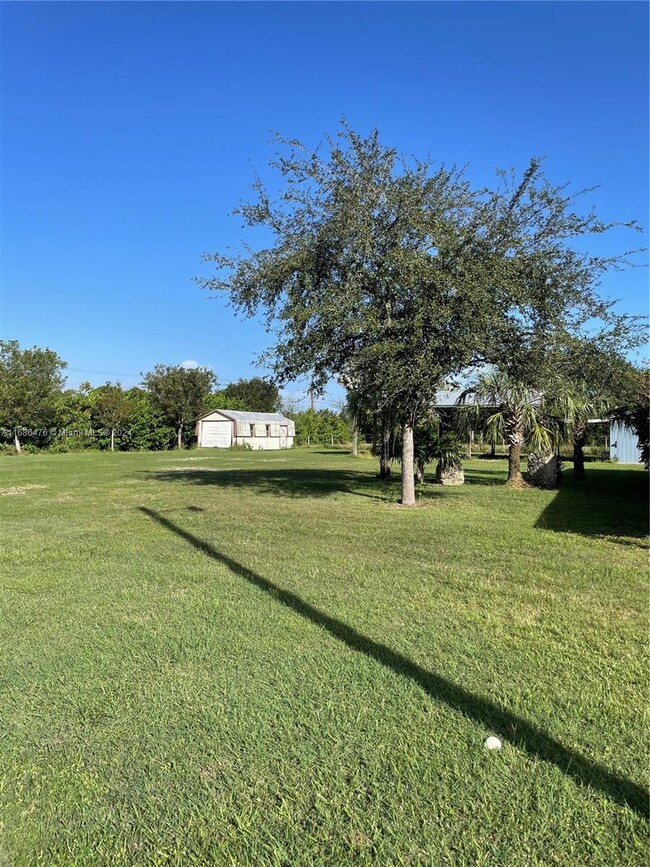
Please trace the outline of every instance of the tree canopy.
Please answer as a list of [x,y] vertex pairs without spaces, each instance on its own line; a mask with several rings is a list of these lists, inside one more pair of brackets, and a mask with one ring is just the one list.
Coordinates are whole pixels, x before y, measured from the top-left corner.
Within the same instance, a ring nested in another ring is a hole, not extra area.
[[494,364],[530,388],[553,368],[550,359],[569,337],[593,331],[595,322],[608,334],[628,334],[635,325],[597,294],[598,279],[606,269],[623,265],[626,256],[599,257],[579,252],[575,240],[611,229],[591,211],[580,216],[564,186],[553,186],[544,176],[539,159],[533,159],[521,177],[514,172],[499,172],[495,189],[473,189],[462,170],[404,157],[381,143],[377,130],[363,138],[343,123],[337,137],[326,139],[325,148],[310,152],[299,142],[276,137],[282,150],[270,163],[279,175],[279,193],[274,198],[259,178],[254,181],[255,200],[236,209],[248,227],[264,227],[273,239],[267,247],[234,255],[211,253],[203,258],[216,266],[216,276],[197,280],[205,288],[227,292],[236,309],[249,316],[263,312],[276,340],[272,352],[273,373],[280,384],[306,375],[320,389],[330,377],[346,377],[369,404],[402,425],[402,502],[414,503],[412,429],[419,412],[429,410],[445,378],[475,365]]
[[13,438],[16,449],[20,452],[20,428],[46,429],[56,411],[57,402],[64,380],[61,371],[67,366],[54,351],[37,347],[21,350],[18,341],[0,341],[0,424],[13,431]]
[[158,364],[153,371],[144,375],[144,381],[155,402],[167,419],[174,424],[177,435],[177,447],[182,448],[182,439],[183,425],[197,420],[204,410],[206,399],[216,383],[216,376],[209,368],[188,368]]
[[93,413],[98,422],[110,431],[110,449],[114,451],[114,440],[115,430],[125,425],[133,413],[133,406],[127,394],[119,383],[115,384],[107,383],[94,391],[96,395],[93,409]]
[[238,402],[240,406],[232,405],[228,408],[225,404],[222,408],[242,409],[253,412],[277,412],[280,402],[280,397],[277,385],[261,377],[254,377],[249,379],[241,378],[235,382],[229,384],[219,393],[228,403]]

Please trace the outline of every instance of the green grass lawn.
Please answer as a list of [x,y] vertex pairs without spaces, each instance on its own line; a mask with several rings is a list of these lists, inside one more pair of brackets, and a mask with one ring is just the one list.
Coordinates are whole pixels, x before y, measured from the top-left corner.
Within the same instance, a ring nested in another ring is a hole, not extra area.
[[[398,489],[375,480],[375,463],[332,451],[251,452],[207,450],[175,453],[52,455],[0,458],[0,631],[0,865],[297,865],[641,865],[647,862],[647,616],[646,475],[641,469],[589,464],[587,483],[575,486],[568,471],[561,491],[504,489],[505,461],[477,460],[466,464],[467,485],[457,489],[426,486],[420,509],[397,508]],[[503,739],[502,751],[488,752],[482,742],[491,733]]]

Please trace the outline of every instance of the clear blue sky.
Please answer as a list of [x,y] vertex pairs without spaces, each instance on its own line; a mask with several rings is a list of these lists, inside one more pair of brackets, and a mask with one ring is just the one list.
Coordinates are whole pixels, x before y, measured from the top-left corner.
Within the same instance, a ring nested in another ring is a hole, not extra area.
[[[648,5],[622,2],[390,3],[6,3],[1,3],[3,87],[1,338],[54,348],[69,363],[69,385],[119,379],[129,386],[157,362],[180,363],[189,358],[213,367],[223,382],[258,372],[251,362],[270,340],[258,323],[238,321],[221,300],[207,300],[191,279],[205,271],[200,254],[241,243],[241,222],[229,212],[247,192],[253,165],[265,176],[271,128],[313,145],[336,128],[342,113],[359,132],[378,126],[387,145],[448,163],[467,164],[472,181],[491,182],[496,167],[524,167],[532,154],[544,154],[550,179],[579,187],[601,184],[586,200],[607,220],[635,218],[648,225]],[[647,271],[637,270],[608,278],[604,294],[621,298],[621,311],[647,311]],[[647,234],[630,238],[619,231],[597,242],[596,252],[647,244]]]

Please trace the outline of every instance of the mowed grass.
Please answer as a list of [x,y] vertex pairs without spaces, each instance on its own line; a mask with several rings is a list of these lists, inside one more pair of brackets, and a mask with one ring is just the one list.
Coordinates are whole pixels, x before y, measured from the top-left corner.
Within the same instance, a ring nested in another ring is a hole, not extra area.
[[[250,452],[205,450],[176,453],[26,456],[0,459],[1,609],[0,751],[1,795],[0,863],[8,865],[413,865],[639,865],[647,862],[647,618],[646,475],[641,469],[589,464],[587,483],[576,485],[568,472],[560,492],[504,489],[505,461],[467,462],[467,485],[455,489],[427,486],[420,509],[398,508],[398,489],[375,480],[375,463],[332,451]],[[487,752],[482,741],[491,733],[503,739],[502,751]]]

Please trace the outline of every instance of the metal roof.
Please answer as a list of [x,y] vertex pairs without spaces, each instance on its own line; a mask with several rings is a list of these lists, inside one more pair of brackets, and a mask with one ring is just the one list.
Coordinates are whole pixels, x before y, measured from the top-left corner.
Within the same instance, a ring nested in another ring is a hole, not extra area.
[[204,419],[213,413],[217,412],[234,421],[238,421],[254,423],[265,423],[283,421],[291,421],[280,412],[270,413],[241,411],[220,409],[213,409],[201,416],[199,420]]
[[437,392],[435,398],[435,404],[437,407],[444,408],[455,407],[459,405],[460,397],[463,392],[459,389],[454,390],[450,390]]
[[[460,401],[461,396],[464,390],[459,389],[436,392],[435,405],[438,408],[456,408],[463,405]],[[480,401],[478,406],[486,408],[497,408],[501,405],[500,402],[489,402]],[[476,405],[475,397],[469,392],[464,403],[466,405]],[[541,395],[537,394],[533,396],[532,402],[535,407],[541,405]]]

